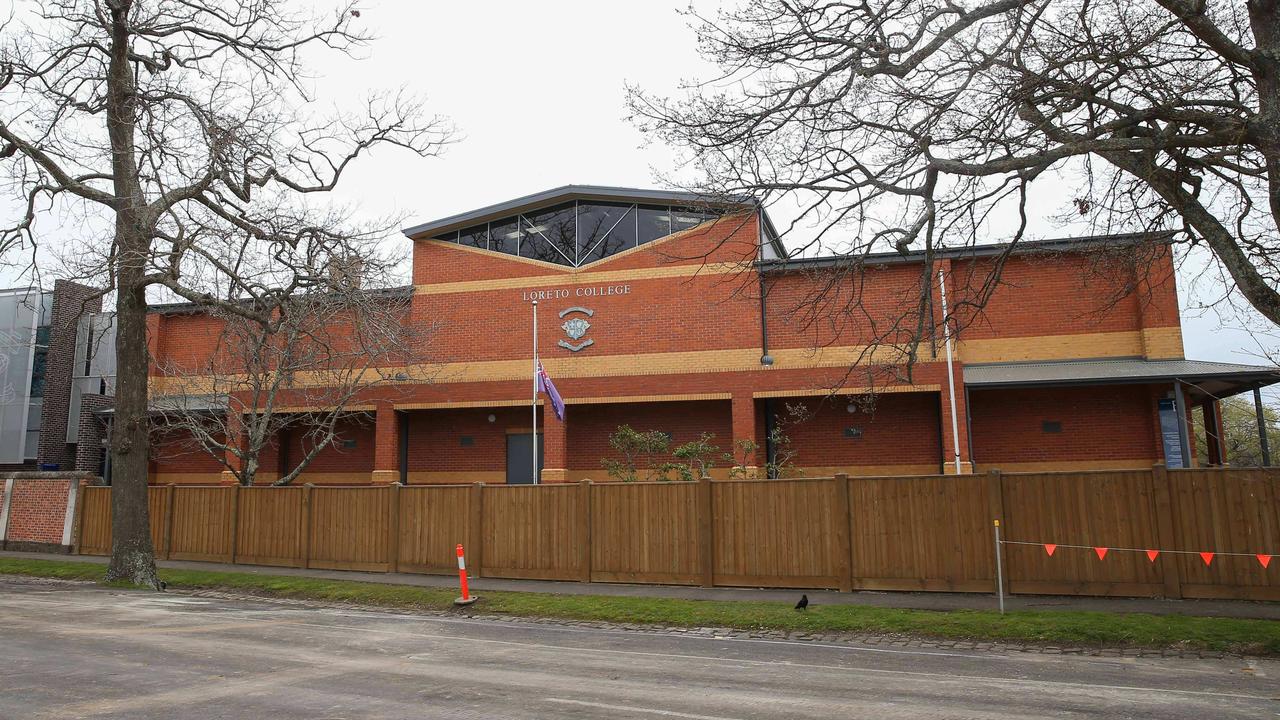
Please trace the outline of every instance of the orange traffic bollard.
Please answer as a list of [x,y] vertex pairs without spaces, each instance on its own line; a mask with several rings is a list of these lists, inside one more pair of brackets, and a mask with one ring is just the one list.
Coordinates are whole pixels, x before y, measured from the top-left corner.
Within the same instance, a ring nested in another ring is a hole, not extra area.
[[454,601],[455,606],[463,606],[473,604],[479,598],[476,596],[470,596],[469,591],[465,562],[465,558],[463,545],[459,544],[456,547],[460,584],[461,596]]

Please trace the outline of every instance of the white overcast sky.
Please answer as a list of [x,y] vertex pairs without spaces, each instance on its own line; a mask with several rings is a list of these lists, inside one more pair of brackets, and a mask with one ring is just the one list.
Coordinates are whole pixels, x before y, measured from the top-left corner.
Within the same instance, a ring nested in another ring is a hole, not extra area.
[[[631,82],[658,93],[673,94],[681,80],[710,77],[715,70],[697,57],[694,35],[677,11],[688,3],[660,0],[626,3],[559,0],[466,2],[391,0],[364,4],[360,19],[378,38],[357,62],[331,56],[316,58],[320,95],[337,100],[362,98],[372,88],[405,88],[427,98],[429,110],[451,117],[460,139],[441,158],[423,159],[397,152],[379,152],[355,168],[338,197],[371,215],[404,214],[411,225],[569,183],[648,187],[654,185],[654,174],[671,170],[675,155],[666,148],[650,145],[625,118],[624,83]],[[1246,363],[1261,362],[1259,341],[1246,330],[1222,328],[1223,322],[1213,314],[1183,317],[1188,357]],[[41,236],[48,246],[75,232],[72,228],[60,229],[47,221]],[[693,0],[700,11],[713,11],[716,0]],[[52,285],[52,274],[46,272],[41,283]]]

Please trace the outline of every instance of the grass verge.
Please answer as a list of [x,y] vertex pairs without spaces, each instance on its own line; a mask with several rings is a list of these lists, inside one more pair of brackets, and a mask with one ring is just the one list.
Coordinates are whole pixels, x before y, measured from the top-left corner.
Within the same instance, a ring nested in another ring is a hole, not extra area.
[[[525,592],[486,592],[474,611],[489,614],[677,626],[905,635],[936,638],[1039,643],[1078,646],[1185,648],[1280,656],[1280,622],[1264,620],[1072,611],[1014,611],[1002,616],[992,611],[928,611],[845,605],[819,605],[802,614],[786,603],[747,601],[710,601],[655,598],[569,595]],[[162,569],[160,575],[172,588],[236,590],[269,596],[349,603],[383,607],[440,611],[453,609],[454,590],[314,578],[192,570]],[[0,557],[0,574],[101,581],[105,567],[92,563]]]

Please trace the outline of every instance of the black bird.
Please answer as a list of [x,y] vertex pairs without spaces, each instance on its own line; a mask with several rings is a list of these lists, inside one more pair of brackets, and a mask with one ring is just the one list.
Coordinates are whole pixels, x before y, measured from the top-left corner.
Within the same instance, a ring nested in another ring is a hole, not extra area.
[[802,594],[802,596],[798,603],[794,606],[796,610],[801,611],[807,610],[808,604],[809,606],[809,601],[806,594]]
[[159,590],[164,591],[167,589],[167,582],[162,580],[158,583],[159,587]]

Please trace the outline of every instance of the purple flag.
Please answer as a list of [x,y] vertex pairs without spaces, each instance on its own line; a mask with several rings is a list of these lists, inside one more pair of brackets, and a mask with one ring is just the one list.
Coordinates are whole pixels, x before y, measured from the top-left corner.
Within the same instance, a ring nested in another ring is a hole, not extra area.
[[549,399],[557,419],[563,421],[565,407],[564,402],[556,388],[543,367],[539,360],[537,370],[537,386],[539,392],[545,392]]

